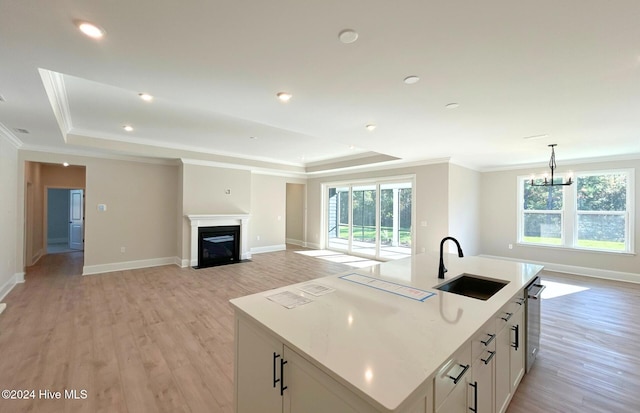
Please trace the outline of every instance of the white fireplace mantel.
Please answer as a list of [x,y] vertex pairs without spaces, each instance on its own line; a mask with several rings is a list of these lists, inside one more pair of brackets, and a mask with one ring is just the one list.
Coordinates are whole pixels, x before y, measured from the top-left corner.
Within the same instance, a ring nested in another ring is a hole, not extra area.
[[240,260],[250,259],[251,255],[248,246],[248,223],[250,216],[249,214],[208,214],[206,215],[186,215],[190,222],[191,226],[191,245],[190,264],[192,267],[198,265],[198,227],[224,226],[240,225]]

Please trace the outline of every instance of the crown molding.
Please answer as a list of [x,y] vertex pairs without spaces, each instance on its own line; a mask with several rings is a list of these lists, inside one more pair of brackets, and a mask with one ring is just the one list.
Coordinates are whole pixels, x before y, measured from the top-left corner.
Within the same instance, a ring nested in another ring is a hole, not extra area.
[[64,81],[64,75],[60,73],[40,68],[38,70],[55,117],[58,123],[60,129],[66,143],[66,135],[70,132],[73,127],[72,119],[69,106],[68,98]]
[[4,137],[9,143],[17,149],[19,149],[24,145],[22,141],[18,138],[5,126],[1,123],[0,124],[0,136]]

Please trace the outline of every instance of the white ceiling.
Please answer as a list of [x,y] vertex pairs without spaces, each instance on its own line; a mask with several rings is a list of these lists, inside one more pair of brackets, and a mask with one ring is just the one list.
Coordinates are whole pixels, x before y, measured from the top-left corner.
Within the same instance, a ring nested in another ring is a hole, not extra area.
[[[0,132],[21,140],[24,148],[65,152],[86,151],[235,163],[295,172],[326,171],[351,164],[419,162],[445,158],[480,171],[549,161],[549,143],[556,143],[557,164],[597,157],[640,157],[640,0],[543,0],[535,1],[491,0],[480,2],[465,0],[270,0],[191,0],[185,1],[131,0],[1,0],[0,5],[0,91]],[[104,39],[92,40],[77,31],[75,20],[89,20],[107,30]],[[348,28],[360,33],[355,44],[339,43],[338,32]],[[294,94],[290,102],[281,104],[275,97],[280,90]],[[416,85],[402,83],[409,74],[421,77]],[[141,91],[156,97],[149,104],[138,98]],[[121,129],[126,123],[135,127],[131,133]],[[371,123],[378,125],[372,133],[364,127]],[[455,110],[444,107],[453,102],[460,104]],[[523,138],[543,134],[549,137],[534,139]]]

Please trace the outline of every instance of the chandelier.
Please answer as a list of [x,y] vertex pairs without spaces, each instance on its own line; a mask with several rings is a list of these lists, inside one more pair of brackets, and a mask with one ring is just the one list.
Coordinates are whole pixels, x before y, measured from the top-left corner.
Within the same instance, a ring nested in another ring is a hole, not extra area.
[[532,177],[530,184],[532,186],[567,186],[573,184],[571,177],[569,177],[567,182],[559,183],[554,183],[554,172],[556,168],[555,153],[554,148],[558,144],[550,144],[549,147],[551,147],[551,157],[549,162],[549,166],[551,170],[551,180],[549,181],[545,175],[543,183],[538,184],[534,183],[534,179]]

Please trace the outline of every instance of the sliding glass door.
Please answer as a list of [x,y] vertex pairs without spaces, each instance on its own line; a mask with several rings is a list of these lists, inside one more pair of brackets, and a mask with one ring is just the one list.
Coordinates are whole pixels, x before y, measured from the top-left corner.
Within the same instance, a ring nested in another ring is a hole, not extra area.
[[351,188],[352,194],[352,202],[351,206],[352,214],[352,237],[351,252],[356,254],[376,257],[377,253],[377,243],[378,235],[376,222],[377,222],[376,200],[377,190],[376,185],[368,185],[366,186],[355,186]]
[[327,224],[326,245],[328,249],[346,252],[351,254],[387,260],[401,258],[411,255],[412,238],[413,194],[413,178],[395,181],[367,182],[354,184],[330,185],[325,187],[326,192],[325,217]]
[[349,251],[350,228],[349,224],[350,220],[349,197],[350,188],[347,186],[345,187],[332,187],[328,188],[327,220],[328,225],[327,232],[328,248],[341,251]]

